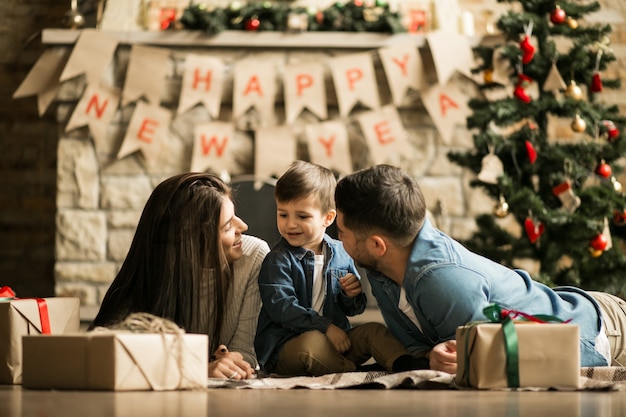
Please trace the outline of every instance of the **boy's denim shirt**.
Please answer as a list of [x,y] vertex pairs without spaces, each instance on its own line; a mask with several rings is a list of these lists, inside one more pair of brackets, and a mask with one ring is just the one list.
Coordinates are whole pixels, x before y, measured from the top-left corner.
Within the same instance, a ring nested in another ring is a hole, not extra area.
[[264,261],[259,274],[259,287],[263,306],[260,313],[255,341],[255,348],[259,361],[267,372],[271,372],[282,346],[289,340],[307,331],[316,330],[325,333],[331,322],[346,332],[352,328],[347,317],[362,313],[366,306],[366,297],[364,292],[353,298],[345,296],[338,280],[350,272],[360,278],[352,258],[346,253],[341,242],[325,234],[323,240],[326,255],[323,273],[326,284],[326,293],[322,316],[311,307],[314,266],[314,253],[308,249],[292,246],[283,238],[275,245]]

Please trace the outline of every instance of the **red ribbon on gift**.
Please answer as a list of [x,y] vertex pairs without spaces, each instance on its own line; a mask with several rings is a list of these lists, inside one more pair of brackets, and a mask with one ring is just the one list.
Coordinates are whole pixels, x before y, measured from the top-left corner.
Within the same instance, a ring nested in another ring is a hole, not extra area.
[[13,290],[8,286],[3,286],[1,287],[0,288],[0,298],[15,298],[15,294]]
[[[51,329],[50,324],[49,313],[46,300],[43,298],[29,298],[36,300],[39,312],[40,317],[41,329],[41,334],[51,334]],[[8,286],[2,286],[0,289],[0,298],[13,299],[21,299],[15,296],[15,292]]]

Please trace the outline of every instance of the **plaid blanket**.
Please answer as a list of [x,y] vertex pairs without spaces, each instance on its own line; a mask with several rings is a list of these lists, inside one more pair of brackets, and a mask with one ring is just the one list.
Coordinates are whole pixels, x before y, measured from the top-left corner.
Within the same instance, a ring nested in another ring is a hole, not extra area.
[[[317,377],[283,377],[275,376],[239,381],[209,378],[207,388],[258,389],[386,389],[436,389],[440,390],[453,389],[472,389],[457,386],[455,382],[455,375],[429,370],[418,370],[391,374],[377,371],[341,373],[330,374]],[[590,368],[581,368],[580,384],[578,389],[569,388],[566,390],[595,391],[626,391],[626,367],[592,367]],[[529,387],[516,389],[502,389],[509,390],[539,391],[544,390],[565,390],[561,388],[538,388]]]

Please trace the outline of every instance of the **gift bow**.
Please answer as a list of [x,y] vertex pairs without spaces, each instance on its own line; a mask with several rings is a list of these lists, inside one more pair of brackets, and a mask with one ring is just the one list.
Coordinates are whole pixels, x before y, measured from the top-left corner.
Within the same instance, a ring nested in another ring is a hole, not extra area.
[[519,348],[517,335],[514,324],[514,319],[518,319],[518,321],[529,321],[537,323],[566,323],[571,320],[564,321],[555,316],[547,315],[531,315],[520,311],[514,310],[502,309],[498,304],[490,304],[483,309],[483,313],[491,323],[502,323],[503,335],[506,358],[506,365],[507,383],[508,387],[520,387],[519,374]]
[[[44,298],[33,298],[37,303],[39,312],[41,325],[41,334],[51,334],[49,314],[46,301]],[[2,286],[0,289],[0,300],[20,299],[15,296],[15,292],[8,286]]]

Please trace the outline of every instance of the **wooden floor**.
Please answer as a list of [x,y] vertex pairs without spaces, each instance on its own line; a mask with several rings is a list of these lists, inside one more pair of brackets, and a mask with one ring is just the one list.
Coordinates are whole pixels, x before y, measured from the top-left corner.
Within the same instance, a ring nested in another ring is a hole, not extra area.
[[549,417],[626,416],[626,393],[592,392],[502,392],[487,391],[350,389],[346,390],[239,390],[222,388],[198,391],[143,392],[45,391],[23,389],[19,386],[0,386],[0,416],[5,417],[166,417],[189,416],[233,417],[246,416],[281,417],[362,417],[375,416],[385,417],[404,416],[455,417],[485,417],[506,416]]

